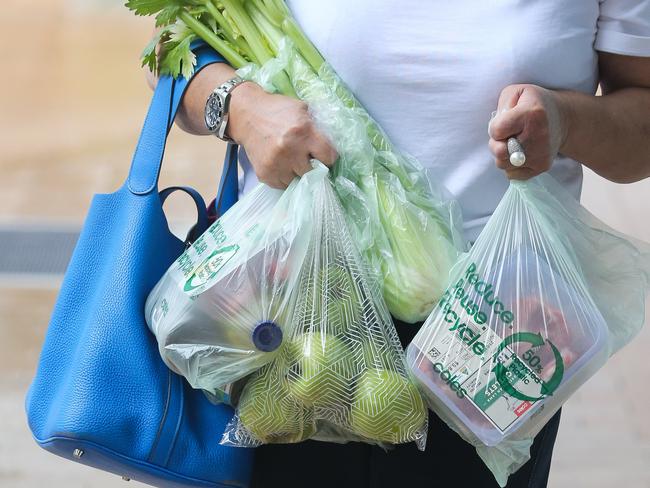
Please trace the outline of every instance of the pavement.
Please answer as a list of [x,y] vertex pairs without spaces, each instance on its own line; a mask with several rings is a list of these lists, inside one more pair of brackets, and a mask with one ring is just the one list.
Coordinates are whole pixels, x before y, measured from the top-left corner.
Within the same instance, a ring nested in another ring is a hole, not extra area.
[[[0,43],[0,57],[12,71],[0,81],[0,131],[2,135],[0,157],[0,228],[30,228],[79,229],[93,193],[117,190],[126,174],[150,93],[138,68],[138,55],[152,29],[147,20],[134,18],[115,2],[56,0],[7,0],[0,18],[0,31],[20,43]],[[565,404],[549,484],[550,488],[596,487],[650,488],[650,424],[647,411],[650,404],[650,391],[646,388],[650,367],[647,361],[650,344],[650,330],[646,327],[638,338],[613,359]],[[120,478],[60,459],[39,449],[32,440],[23,413],[24,395],[33,373],[59,284],[58,276],[46,276],[36,281],[15,280],[16,276],[0,276],[0,487],[33,488],[85,487],[100,488],[123,485]],[[615,228],[650,242],[650,180],[627,186],[610,184],[590,173],[585,178],[584,205]],[[224,147],[212,138],[192,137],[175,130],[171,135],[160,185],[185,184],[196,187],[207,199],[215,190]],[[175,196],[165,209],[174,228],[181,234],[191,225],[192,207],[189,201]]]

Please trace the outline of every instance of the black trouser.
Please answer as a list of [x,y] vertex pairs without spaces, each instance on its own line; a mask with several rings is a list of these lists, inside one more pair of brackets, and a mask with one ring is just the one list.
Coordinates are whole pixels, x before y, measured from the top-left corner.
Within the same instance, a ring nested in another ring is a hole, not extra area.
[[[490,488],[498,486],[493,476],[477,455],[474,447],[464,441],[433,414],[430,414],[426,450],[422,452],[418,450],[414,443],[399,445],[388,451],[362,443],[334,444],[314,441],[285,445],[267,445],[256,449],[251,488],[332,488],[459,487]],[[538,434],[531,449],[531,459],[509,479],[508,488],[544,488],[547,484],[553,448],[560,420],[559,411]],[[395,323],[404,347],[409,343],[419,326]]]

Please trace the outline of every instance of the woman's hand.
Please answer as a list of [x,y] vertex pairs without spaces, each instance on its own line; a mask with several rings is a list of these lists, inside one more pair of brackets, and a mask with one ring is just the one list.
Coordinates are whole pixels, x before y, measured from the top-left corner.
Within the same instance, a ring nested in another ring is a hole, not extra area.
[[[311,169],[310,160],[314,158],[329,166],[333,165],[338,156],[335,149],[326,137],[316,128],[305,103],[285,96],[269,94],[253,82],[246,82],[236,87],[231,93],[227,134],[245,149],[258,179],[274,188],[286,188],[293,178],[302,175]],[[204,68],[194,76],[185,94],[176,119],[177,124],[185,131],[198,135],[209,135],[204,120],[204,109],[206,101],[214,88],[235,76],[235,69],[224,63],[214,63]]]
[[[489,146],[496,159],[497,167],[504,170],[509,179],[525,180],[549,170],[553,161],[567,137],[567,117],[558,93],[533,85],[510,85],[502,91],[498,102],[497,115],[491,122],[489,128],[490,139]],[[510,163],[506,140],[511,137],[516,137],[523,147],[526,155],[526,163],[520,167],[515,167]]]
[[234,89],[231,96],[228,135],[243,146],[259,180],[274,188],[286,188],[296,176],[301,176],[311,169],[310,160],[314,158],[331,167],[339,155],[326,137],[317,128],[304,102],[286,96],[268,93],[254,83],[245,83]]

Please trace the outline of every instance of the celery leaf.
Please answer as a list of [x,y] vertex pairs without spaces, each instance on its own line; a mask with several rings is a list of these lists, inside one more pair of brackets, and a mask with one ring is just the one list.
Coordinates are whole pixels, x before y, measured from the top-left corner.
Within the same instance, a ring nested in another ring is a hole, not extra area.
[[141,55],[142,67],[147,66],[153,73],[157,73],[158,55],[156,49],[164,33],[164,29],[157,30],[143,50]]
[[137,15],[143,16],[156,14],[166,9],[183,8],[183,7],[192,5],[196,2],[185,0],[128,0],[125,4],[126,7],[131,10]]
[[164,75],[169,75],[176,77],[181,73],[187,80],[192,76],[196,62],[196,57],[190,48],[191,42],[197,37],[193,35],[188,35],[178,40],[171,40],[164,44],[164,54],[160,62],[160,73]]

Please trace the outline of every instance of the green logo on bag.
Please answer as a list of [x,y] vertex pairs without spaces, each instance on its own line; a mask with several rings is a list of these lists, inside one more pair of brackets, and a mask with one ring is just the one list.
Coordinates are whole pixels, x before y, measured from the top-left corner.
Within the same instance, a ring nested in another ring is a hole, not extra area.
[[239,249],[239,245],[234,244],[216,250],[211,253],[194,271],[190,277],[186,282],[184,288],[184,292],[190,292],[208,283],[227,262],[236,254]]
[[546,382],[538,380],[541,384],[541,395],[537,397],[530,396],[521,392],[514,387],[515,383],[531,373],[534,375],[534,368],[533,359],[537,356],[523,355],[526,362],[515,355],[509,367],[497,360],[493,369],[496,379],[504,391],[511,396],[520,400],[534,402],[552,395],[561,383],[564,373],[564,365],[562,356],[556,346],[549,339],[545,340],[540,333],[519,332],[505,338],[496,350],[494,357],[497,358],[502,351],[512,344],[520,342],[529,343],[534,348],[542,346],[546,343],[552,348],[555,361],[555,369],[550,379]]

